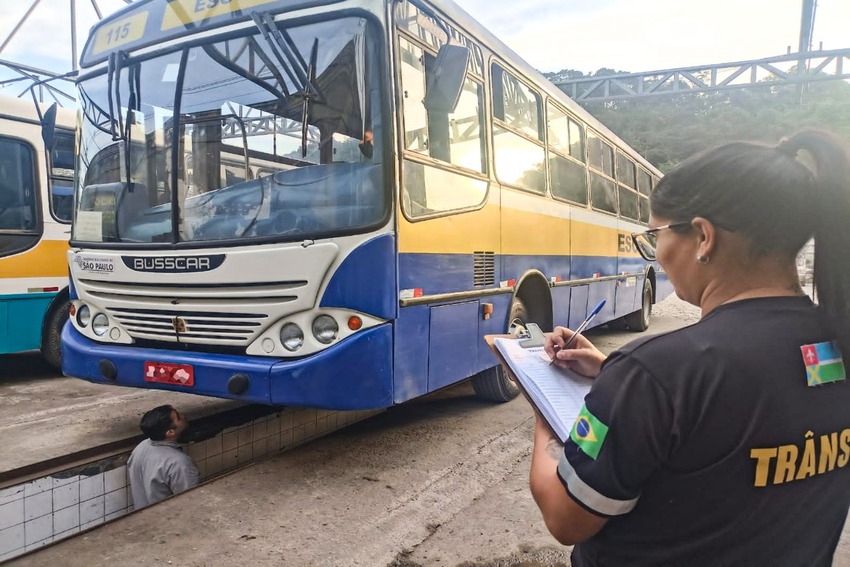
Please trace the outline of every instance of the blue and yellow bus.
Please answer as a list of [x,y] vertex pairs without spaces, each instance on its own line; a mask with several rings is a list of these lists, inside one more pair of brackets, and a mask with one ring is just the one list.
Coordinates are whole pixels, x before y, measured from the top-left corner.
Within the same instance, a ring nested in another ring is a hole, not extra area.
[[665,276],[633,250],[628,235],[647,223],[648,195],[660,173],[449,0],[142,0],[97,23],[84,50],[78,87],[82,114],[74,229],[68,257],[72,280],[71,320],[63,332],[64,373],[97,383],[176,390],[261,403],[344,409],[379,408],[397,404],[469,378],[480,397],[503,402],[515,397],[518,387],[497,368],[482,335],[522,329],[527,323],[577,325],[602,298],[607,304],[595,321],[645,330],[653,304],[671,291]]
[[69,307],[67,255],[73,200],[75,114],[72,110],[57,108],[54,121],[49,121],[48,148],[43,137],[43,118],[48,108],[37,109],[34,102],[8,96],[0,96],[0,354],[40,349],[48,362],[58,369],[60,364],[60,338],[62,327],[67,320]]

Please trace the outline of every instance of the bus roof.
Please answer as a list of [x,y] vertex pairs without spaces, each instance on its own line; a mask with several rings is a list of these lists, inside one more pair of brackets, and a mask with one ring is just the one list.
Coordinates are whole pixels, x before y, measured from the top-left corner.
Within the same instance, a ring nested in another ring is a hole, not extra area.
[[[30,98],[21,98],[5,95],[0,95],[0,116],[10,120],[33,123],[40,123],[39,116],[34,101]],[[56,125],[60,127],[72,129],[75,128],[76,120],[76,110],[59,107],[57,110]],[[44,113],[50,106],[50,104],[40,103],[41,113]]]

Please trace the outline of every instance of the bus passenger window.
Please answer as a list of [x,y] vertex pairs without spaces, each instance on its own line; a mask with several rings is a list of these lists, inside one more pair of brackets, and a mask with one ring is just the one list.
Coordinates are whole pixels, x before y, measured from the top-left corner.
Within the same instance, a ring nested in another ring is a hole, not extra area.
[[404,38],[399,38],[403,97],[403,112],[405,127],[405,149],[473,171],[482,172],[485,164],[482,134],[483,89],[481,84],[470,77],[466,78],[455,112],[450,113],[426,110],[424,103],[427,75],[434,66],[435,56]]
[[546,190],[545,162],[546,154],[542,141],[540,117],[541,104],[539,95],[507,71],[494,63],[492,77],[493,100],[494,106],[494,124],[493,129],[495,153],[494,157],[496,174],[500,182],[516,186],[538,193],[544,194]]
[[638,220],[639,216],[638,194],[637,193],[622,186],[619,186],[619,207],[621,216],[628,219],[634,220]]
[[621,184],[633,189],[636,187],[635,176],[635,163],[630,158],[619,152],[617,154],[617,181]]
[[640,211],[639,212],[640,216],[639,219],[642,224],[647,224],[649,220],[649,201],[647,197],[640,195],[639,202]]
[[617,214],[617,194],[616,187],[614,182],[592,171],[590,176],[591,182],[591,202],[594,209],[611,213]]
[[71,222],[73,205],[73,182],[75,162],[74,153],[74,134],[65,132],[56,132],[54,147],[51,154],[50,197],[50,206],[54,217],[61,222]]
[[0,139],[0,230],[21,231],[34,231],[36,227],[36,211],[35,184],[33,162],[33,153],[30,147],[16,140]]

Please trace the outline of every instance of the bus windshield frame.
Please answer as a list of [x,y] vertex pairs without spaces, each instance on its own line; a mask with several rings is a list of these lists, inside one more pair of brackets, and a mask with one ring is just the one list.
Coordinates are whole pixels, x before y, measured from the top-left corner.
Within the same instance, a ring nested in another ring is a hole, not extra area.
[[268,13],[254,18],[255,26],[185,41],[173,48],[134,58],[120,51],[111,56],[106,70],[82,78],[78,85],[82,110],[79,172],[75,189],[76,211],[72,242],[94,247],[131,246],[150,248],[229,246],[323,238],[370,231],[387,222],[392,202],[381,117],[388,102],[384,85],[385,45],[378,21],[367,13],[346,11],[306,19],[274,20]]

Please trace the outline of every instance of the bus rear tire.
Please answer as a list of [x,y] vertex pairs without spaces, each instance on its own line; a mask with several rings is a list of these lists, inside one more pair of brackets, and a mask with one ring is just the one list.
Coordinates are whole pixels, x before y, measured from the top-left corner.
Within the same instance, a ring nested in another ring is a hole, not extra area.
[[52,307],[45,319],[44,333],[41,352],[43,357],[49,365],[58,371],[61,371],[61,335],[62,329],[69,316],[70,301],[66,297]]
[[653,290],[651,281],[647,278],[644,279],[642,294],[642,304],[639,310],[625,316],[623,320],[630,330],[637,332],[641,332],[645,331],[649,328],[652,310],[652,304]]
[[[487,369],[474,376],[472,380],[472,385],[477,397],[489,401],[502,403],[514,399],[520,392],[519,386],[510,378],[501,365]],[[527,311],[523,302],[518,298],[514,298],[508,319],[507,332],[512,335],[516,335],[525,330],[525,326],[527,319]]]

